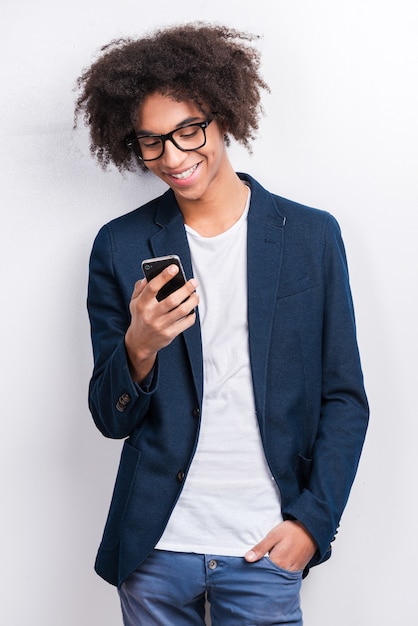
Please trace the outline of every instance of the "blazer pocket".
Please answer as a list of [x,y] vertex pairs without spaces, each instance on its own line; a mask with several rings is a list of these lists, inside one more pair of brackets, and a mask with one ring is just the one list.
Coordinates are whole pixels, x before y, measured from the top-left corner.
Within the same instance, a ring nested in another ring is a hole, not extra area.
[[125,440],[123,447],[119,466],[108,515],[101,544],[101,550],[113,550],[118,546],[120,539],[121,529],[123,525],[123,520],[131,494],[131,490],[137,473],[141,454],[139,450],[133,447]]
[[301,293],[311,288],[314,284],[312,279],[310,275],[305,274],[297,279],[279,284],[278,295],[279,299],[287,297]]
[[299,453],[297,457],[296,468],[296,473],[299,489],[301,491],[307,487],[309,483],[311,473],[312,463],[312,459],[303,456]]

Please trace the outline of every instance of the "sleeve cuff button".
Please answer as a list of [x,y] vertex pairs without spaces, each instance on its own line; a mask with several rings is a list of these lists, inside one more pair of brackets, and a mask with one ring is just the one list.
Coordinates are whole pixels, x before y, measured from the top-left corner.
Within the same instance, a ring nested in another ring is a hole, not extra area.
[[123,393],[119,398],[116,405],[116,409],[120,412],[124,412],[126,408],[131,399],[130,395],[126,393]]

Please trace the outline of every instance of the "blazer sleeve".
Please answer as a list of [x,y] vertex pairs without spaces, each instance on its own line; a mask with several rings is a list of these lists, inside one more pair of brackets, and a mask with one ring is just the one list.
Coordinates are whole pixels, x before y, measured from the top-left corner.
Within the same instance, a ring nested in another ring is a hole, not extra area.
[[108,226],[104,226],[99,232],[94,242],[90,258],[87,306],[90,322],[94,362],[94,367],[89,386],[89,407],[96,425],[103,435],[113,438],[123,438],[129,436],[135,428],[139,427],[147,412],[158,378],[158,366],[156,366],[151,382],[144,388],[133,381],[130,374],[128,359],[124,342],[125,334],[130,322],[129,304],[133,285],[126,283],[126,276],[120,276],[115,269],[114,248],[111,232]]
[[324,309],[322,339],[322,382],[320,419],[310,461],[310,477],[306,488],[287,506],[283,517],[299,519],[314,537],[319,547],[317,561],[326,558],[330,551],[330,543],[335,536],[356,473],[367,428],[369,413],[356,337],[355,319],[344,246],[338,224],[330,215],[325,230],[325,243],[323,259],[324,293]]

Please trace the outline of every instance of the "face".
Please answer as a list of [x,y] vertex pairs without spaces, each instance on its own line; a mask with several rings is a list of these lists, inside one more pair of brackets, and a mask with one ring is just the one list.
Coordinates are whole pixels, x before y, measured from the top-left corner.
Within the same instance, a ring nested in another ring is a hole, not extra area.
[[[148,168],[172,188],[178,200],[204,200],[215,186],[222,184],[223,174],[229,164],[224,143],[224,131],[215,118],[206,129],[206,144],[199,149],[187,152],[180,150],[170,140],[166,141],[163,155],[159,159],[145,162]],[[179,127],[194,123],[203,122],[209,118],[210,110],[206,116],[195,104],[189,101],[178,102],[170,97],[157,93],[147,95],[137,113],[134,126],[136,134],[166,134]]]

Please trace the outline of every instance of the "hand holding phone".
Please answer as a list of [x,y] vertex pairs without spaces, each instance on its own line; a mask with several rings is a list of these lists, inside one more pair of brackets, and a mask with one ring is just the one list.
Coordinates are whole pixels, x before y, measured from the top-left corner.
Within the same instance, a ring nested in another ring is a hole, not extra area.
[[[191,314],[195,312],[195,308],[185,314],[183,306],[176,318],[177,305],[170,311],[164,311],[164,307],[155,306],[155,299],[162,300],[181,287],[187,282],[179,257],[175,255],[170,255],[163,257],[145,259],[142,263],[142,268],[147,281],[151,281],[167,267],[174,264],[179,268],[178,273],[166,282],[153,299],[148,296],[143,299],[141,294],[148,289],[144,281],[137,281],[132,296],[130,305],[131,321],[125,336],[125,344],[129,359],[132,376],[135,381],[140,382],[148,375],[154,365],[156,356],[159,350],[165,347],[176,337],[194,323],[194,318]],[[195,306],[198,301],[197,294],[187,295],[183,302],[191,298]],[[186,295],[190,290],[185,289]]]
[[181,287],[186,283],[186,278],[180,259],[177,255],[168,255],[166,256],[152,258],[142,261],[142,270],[148,282],[154,278],[166,268],[171,265],[176,265],[179,269],[178,273],[170,280],[156,293],[156,298],[159,302]]

